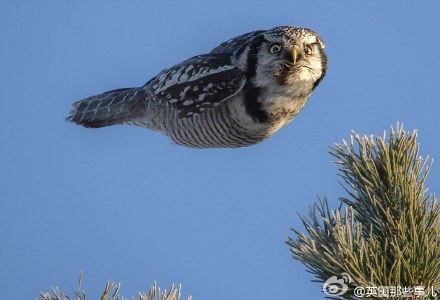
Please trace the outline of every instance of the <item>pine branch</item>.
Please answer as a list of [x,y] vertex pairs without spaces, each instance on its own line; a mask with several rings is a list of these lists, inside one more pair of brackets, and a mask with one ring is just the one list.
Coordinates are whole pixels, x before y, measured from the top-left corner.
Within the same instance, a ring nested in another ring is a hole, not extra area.
[[[321,199],[311,207],[308,218],[301,217],[307,234],[292,229],[296,238],[289,238],[287,242],[291,249],[294,258],[305,264],[310,272],[322,283],[334,276],[341,277],[343,273],[353,280],[348,285],[348,291],[333,299],[360,299],[354,295],[354,287],[383,286],[413,287],[418,286],[440,288],[440,206],[433,194],[427,194],[425,182],[432,163],[419,156],[419,147],[415,130],[412,134],[405,132],[402,126],[397,125],[396,131],[392,129],[387,140],[385,132],[383,137],[361,137],[353,132],[349,143],[336,144],[330,153],[336,158],[344,188],[350,197],[339,198],[346,207],[330,210],[326,199]],[[341,290],[334,290],[333,296],[339,294]]]
[[[168,292],[165,288],[165,290],[161,291],[160,287],[158,288],[155,281],[148,294],[139,292],[139,300],[181,300],[181,285],[179,288],[175,288],[173,284]],[[99,300],[128,300],[125,298],[119,294],[120,285],[112,282],[107,282],[103,292]],[[40,292],[38,300],[73,300],[70,297],[61,291],[56,287],[52,289],[52,294],[47,292]],[[86,296],[85,291],[81,289],[82,283],[82,273],[81,271],[77,291],[75,292],[76,300],[86,300]],[[192,298],[190,295],[186,300],[191,300]],[[134,300],[137,298],[132,297],[132,300]]]

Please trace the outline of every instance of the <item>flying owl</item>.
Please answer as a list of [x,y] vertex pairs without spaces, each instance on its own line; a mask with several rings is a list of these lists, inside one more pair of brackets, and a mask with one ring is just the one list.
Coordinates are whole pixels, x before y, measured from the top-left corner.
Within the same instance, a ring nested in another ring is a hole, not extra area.
[[88,128],[96,128],[119,124],[125,124],[144,127],[164,133],[176,144],[194,148],[230,148],[254,145],[270,137],[294,118],[305,105],[309,97],[325,75],[327,67],[327,60],[322,39],[313,31],[305,28],[283,26],[265,30],[255,31],[238,36],[220,44],[209,53],[195,56],[161,72],[141,87],[117,89],[84,99],[76,102],[66,120]]

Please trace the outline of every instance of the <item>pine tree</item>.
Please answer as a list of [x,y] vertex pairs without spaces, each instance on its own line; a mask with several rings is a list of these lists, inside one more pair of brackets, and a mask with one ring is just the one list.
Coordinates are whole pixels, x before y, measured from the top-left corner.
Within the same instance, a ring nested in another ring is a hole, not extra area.
[[321,199],[312,206],[307,217],[302,217],[306,233],[292,229],[296,237],[287,240],[294,258],[305,264],[307,268],[323,285],[324,291],[330,299],[356,299],[365,298],[388,299],[415,299],[419,296],[430,294],[426,299],[440,299],[440,207],[433,194],[427,194],[425,183],[432,162],[419,156],[419,148],[416,130],[411,134],[405,131],[402,126],[397,125],[396,131],[392,128],[387,140],[386,133],[381,137],[362,137],[352,132],[349,144],[345,142],[335,145],[330,152],[336,158],[342,180],[342,184],[348,195],[339,199],[341,203],[338,209],[330,210],[327,198]]
[[[148,294],[140,292],[138,300],[181,300],[181,288],[175,288],[173,284],[169,291],[160,289],[157,286],[155,281],[153,285],[152,285]],[[128,300],[119,294],[120,284],[116,284],[108,281],[100,298],[100,300]],[[40,292],[38,300],[69,300],[73,299],[63,292],[58,288],[52,288],[52,293],[44,292]],[[78,288],[75,294],[77,300],[86,300],[86,295],[85,291],[81,289],[82,281],[82,271],[80,274]],[[190,296],[186,300],[190,300],[193,298]],[[135,300],[134,296],[132,299]]]
[[[339,208],[331,210],[325,197],[312,205],[308,217],[302,217],[306,233],[293,229],[295,236],[287,241],[294,258],[305,264],[310,272],[321,282],[328,299],[359,299],[363,298],[386,299],[440,299],[440,206],[433,194],[427,194],[425,183],[432,162],[419,156],[419,148],[416,131],[410,134],[398,125],[395,131],[392,128],[387,140],[386,132],[382,137],[362,137],[352,132],[349,143],[345,142],[335,145],[330,152],[337,160],[343,185],[349,197],[341,197]],[[140,293],[139,300],[180,300],[180,290],[172,286],[170,290],[161,292],[154,283],[148,294]],[[119,300],[126,299],[119,295],[119,284],[107,283],[100,300]],[[53,288],[51,293],[40,293],[40,300],[62,300],[71,299],[57,288]],[[85,292],[81,290],[81,276],[78,290],[75,294],[77,300],[86,300]]]

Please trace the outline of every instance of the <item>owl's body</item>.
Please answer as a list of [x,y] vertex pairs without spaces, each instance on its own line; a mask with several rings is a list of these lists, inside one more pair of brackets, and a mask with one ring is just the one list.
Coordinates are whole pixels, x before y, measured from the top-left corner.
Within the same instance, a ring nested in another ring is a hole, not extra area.
[[248,146],[263,141],[292,120],[304,106],[308,98],[325,74],[327,65],[323,42],[315,33],[307,29],[284,26],[265,31],[256,31],[237,37],[219,45],[208,54],[196,56],[160,73],[149,81],[142,87],[116,90],[108,92],[76,102],[73,109],[66,119],[86,127],[100,127],[118,124],[141,126],[165,133],[177,144],[197,148],[224,148]]

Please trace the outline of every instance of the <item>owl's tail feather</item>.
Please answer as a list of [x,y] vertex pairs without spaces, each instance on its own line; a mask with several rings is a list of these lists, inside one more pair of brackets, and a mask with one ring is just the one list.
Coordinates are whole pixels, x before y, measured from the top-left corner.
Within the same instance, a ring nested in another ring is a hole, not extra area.
[[141,88],[124,88],[110,91],[75,102],[72,109],[66,119],[66,121],[75,123],[84,127],[93,128],[97,128],[119,124],[141,117],[145,114],[145,91]]

